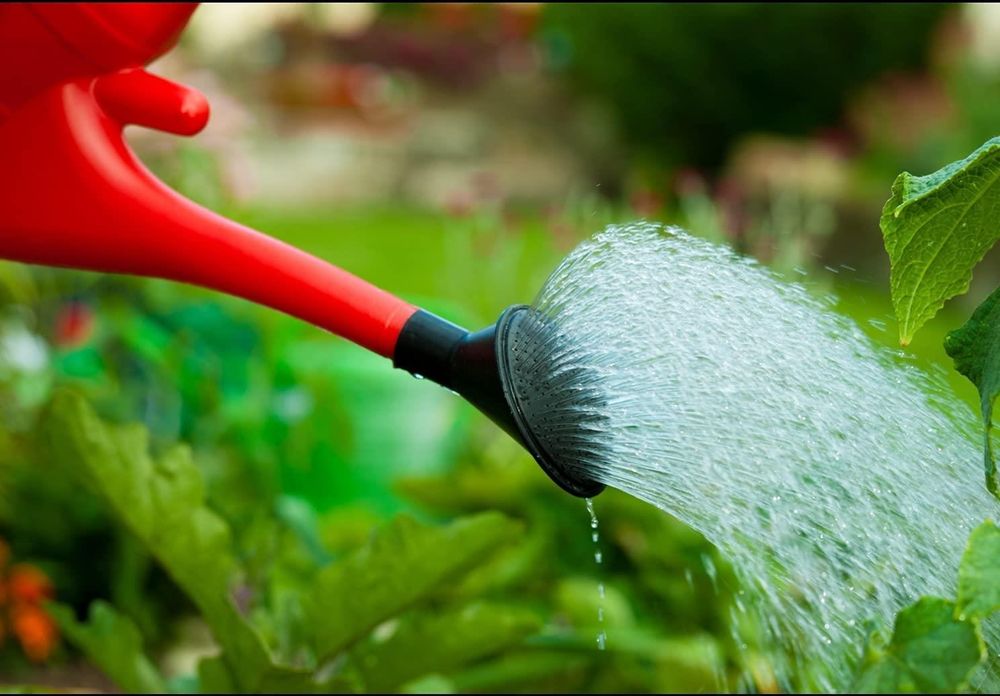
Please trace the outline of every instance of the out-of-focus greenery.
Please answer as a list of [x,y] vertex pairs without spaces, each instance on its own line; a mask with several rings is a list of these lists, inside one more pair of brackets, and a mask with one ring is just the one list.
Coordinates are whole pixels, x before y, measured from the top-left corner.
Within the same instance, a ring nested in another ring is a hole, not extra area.
[[636,150],[654,164],[718,166],[737,137],[752,132],[806,135],[838,123],[849,95],[883,73],[916,68],[926,61],[928,40],[943,11],[942,5],[764,4],[646,4],[618,3],[589,5],[553,4],[545,6],[546,38],[551,61],[566,67],[582,91],[607,101]]
[[[222,651],[197,663],[197,687],[204,692],[329,692],[395,689],[421,676],[458,668],[470,661],[497,653],[537,629],[538,619],[524,608],[433,597],[517,537],[518,526],[495,512],[460,520],[443,529],[430,528],[404,517],[398,518],[365,547],[331,564],[323,562],[274,563],[263,576],[250,576],[237,560],[226,523],[205,505],[202,479],[186,448],[172,448],[155,459],[147,453],[148,438],[143,426],[110,427],[101,422],[81,397],[60,392],[42,422],[50,458],[77,461],[80,481],[89,485],[121,524],[159,563],[196,606]],[[88,623],[81,626],[66,608],[56,607],[57,617],[72,641],[124,689],[145,692],[162,691],[163,680],[143,653],[137,630],[129,619],[100,603],[92,606]],[[432,638],[438,646],[436,653],[426,648]],[[405,659],[420,649],[421,660]]]

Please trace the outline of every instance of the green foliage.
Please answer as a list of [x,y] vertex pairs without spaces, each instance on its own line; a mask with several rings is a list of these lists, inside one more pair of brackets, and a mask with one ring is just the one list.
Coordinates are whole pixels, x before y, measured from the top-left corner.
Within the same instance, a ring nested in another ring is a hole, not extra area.
[[965,686],[972,672],[983,658],[984,649],[975,624],[955,619],[955,606],[953,602],[935,597],[926,597],[898,613],[890,642],[882,647],[876,643],[870,646],[865,665],[856,685],[859,692],[892,693],[952,693]]
[[66,636],[83,650],[90,660],[114,681],[124,691],[134,693],[164,693],[167,685],[143,651],[141,636],[134,623],[105,602],[98,601],[91,604],[89,617],[86,623],[78,622],[71,608],[61,605],[50,605],[49,610]]
[[[429,599],[516,536],[518,526],[496,513],[484,514],[438,529],[402,517],[356,553],[324,569],[314,569],[310,591],[298,601],[309,608],[315,652],[299,645],[299,660],[285,661],[267,644],[252,619],[252,607],[240,605],[240,596],[253,593],[235,556],[226,523],[205,505],[203,484],[186,448],[172,448],[156,459],[148,453],[148,435],[142,426],[107,426],[81,396],[61,391],[54,399],[42,426],[55,458],[72,459],[115,515],[141,542],[197,607],[221,648],[221,655],[201,661],[198,674],[202,690],[229,692],[325,692],[361,689],[389,690],[428,673],[450,670],[505,649],[539,628],[534,612],[503,606],[444,604],[440,613],[406,613]],[[123,689],[140,692],[162,691],[163,680],[142,653],[139,635],[133,624],[102,603],[94,603],[88,623],[78,623],[66,607],[55,610],[68,637]],[[372,628],[387,621],[397,622],[399,628],[386,637]],[[424,661],[411,659],[416,650],[426,654]]]
[[1000,608],[1000,529],[991,521],[986,521],[972,532],[958,570],[957,601],[927,596],[899,612],[891,638],[887,640],[882,633],[876,632],[871,636],[854,688],[861,692],[890,693],[906,692],[951,693],[966,689],[977,670],[986,666],[989,655],[981,636],[981,623]]
[[846,97],[883,73],[918,68],[924,61],[928,38],[942,14],[941,5],[867,6],[844,4],[641,4],[625,3],[585,5],[552,3],[545,6],[545,31],[551,62],[565,66],[581,92],[600,98],[617,117],[624,136],[652,161],[669,166],[718,166],[738,136],[755,132],[809,134],[839,122]]
[[986,486],[995,496],[1000,496],[1000,488],[991,437],[993,405],[1000,390],[1000,288],[978,307],[965,325],[947,335],[945,342],[945,348],[949,356],[954,360],[955,368],[975,385],[980,395],[980,405],[984,428],[984,453]]
[[204,490],[201,477],[186,448],[176,447],[156,460],[148,454],[148,432],[140,426],[110,427],[101,422],[84,399],[67,391],[56,395],[44,426],[53,457],[75,461],[118,519],[135,535],[198,607],[224,652],[226,667],[237,690],[256,692],[285,679],[308,686],[307,673],[277,663],[260,636],[235,605],[234,596],[239,579],[236,561],[230,548],[229,532],[224,522],[204,505]]
[[[916,177],[906,172],[899,175],[892,187],[892,194],[883,209],[880,223],[891,266],[891,292],[902,345],[908,345],[916,331],[937,314],[947,300],[968,290],[973,269],[1000,238],[1000,226],[996,219],[1000,206],[1000,136],[988,141],[966,158],[952,163],[929,175]],[[944,348],[954,361],[956,369],[975,385],[979,393],[984,426],[984,458],[986,487],[1000,498],[1000,482],[991,443],[992,409],[1000,384],[999,360],[1000,290],[984,301],[964,326],[947,335]]]
[[884,207],[880,223],[892,269],[891,292],[903,345],[908,344],[917,330],[940,310],[946,300],[968,290],[973,268],[1000,237],[1000,225],[995,220],[1000,200],[1000,138],[994,138],[963,160],[952,163],[929,175],[916,177],[904,171],[892,186],[892,195]]
[[315,579],[307,610],[312,616],[339,616],[342,620],[317,622],[313,627],[316,653],[322,658],[333,655],[350,645],[377,625],[405,609],[434,589],[460,576],[482,562],[517,535],[517,525],[497,513],[484,513],[455,523],[444,529],[428,528],[407,517],[399,517],[363,548],[320,572]]
[[[754,626],[733,624],[732,601],[736,583],[730,570],[701,535],[644,503],[610,488],[593,501],[600,521],[601,566],[596,565],[588,513],[582,502],[555,489],[534,462],[506,437],[499,435],[476,446],[476,455],[463,457],[452,472],[402,480],[399,487],[434,513],[446,516],[496,508],[525,521],[526,538],[470,577],[457,591],[514,594],[537,604],[551,607],[551,618],[539,635],[494,661],[451,674],[451,685],[459,691],[578,691],[617,692],[716,691],[734,687],[751,662],[763,663],[752,688],[765,691],[776,687],[768,670],[771,654],[753,639]],[[607,634],[607,651],[596,651],[596,636],[602,629]]]
[[425,674],[447,673],[485,656],[491,655],[519,642],[521,637],[534,632],[539,628],[537,616],[528,610],[477,603],[455,609],[417,614],[401,621],[398,626],[390,626],[391,635],[377,642],[372,642],[357,652],[357,660],[365,685],[372,691],[385,692]]
[[986,521],[972,532],[959,569],[957,597],[958,613],[961,618],[971,618],[984,619],[1000,609],[1000,529],[991,521]]

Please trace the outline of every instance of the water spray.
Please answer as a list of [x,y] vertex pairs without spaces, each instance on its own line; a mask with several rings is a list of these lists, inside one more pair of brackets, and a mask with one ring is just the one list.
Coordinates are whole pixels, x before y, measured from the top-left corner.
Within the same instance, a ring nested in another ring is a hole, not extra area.
[[[587,447],[581,432],[593,419],[553,426],[547,406],[564,410],[568,398],[588,399],[587,392],[574,389],[575,370],[556,359],[548,366],[540,346],[560,346],[559,336],[527,306],[509,307],[494,325],[473,333],[408,303],[328,263],[196,205],[159,181],[135,156],[123,137],[124,126],[133,124],[181,135],[194,135],[208,123],[209,102],[199,92],[148,73],[142,67],[171,48],[197,6],[189,3],[12,3],[0,5],[0,258],[28,263],[161,278],[214,289],[270,307],[330,331],[391,360],[395,366],[431,380],[460,394],[523,445],[556,483],[574,496],[591,497],[604,489],[570,461]],[[532,355],[530,375],[521,371],[521,355]]]

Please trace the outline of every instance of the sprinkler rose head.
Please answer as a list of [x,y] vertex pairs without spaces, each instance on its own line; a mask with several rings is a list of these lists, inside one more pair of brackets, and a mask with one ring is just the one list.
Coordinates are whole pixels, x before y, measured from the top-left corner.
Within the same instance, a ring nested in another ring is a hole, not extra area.
[[399,336],[393,357],[394,365],[417,376],[432,380],[464,397],[526,448],[550,478],[567,492],[579,497],[592,497],[604,490],[604,485],[577,473],[580,454],[586,450],[586,432],[600,421],[599,412],[578,366],[567,366],[546,358],[546,354],[559,355],[560,339],[556,330],[526,305],[516,305],[505,310],[495,324],[476,332],[469,332],[424,310],[418,310],[405,324]]

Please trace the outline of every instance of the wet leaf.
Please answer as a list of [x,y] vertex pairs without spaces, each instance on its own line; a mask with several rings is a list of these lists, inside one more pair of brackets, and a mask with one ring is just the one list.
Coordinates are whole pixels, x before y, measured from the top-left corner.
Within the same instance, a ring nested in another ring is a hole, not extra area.
[[965,325],[947,335],[944,348],[954,362],[956,370],[968,378],[976,387],[979,393],[984,430],[984,459],[986,486],[995,496],[1000,496],[1000,485],[991,441],[992,411],[996,397],[1000,390],[1000,287],[978,307]]
[[968,290],[973,268],[1000,237],[1000,138],[993,138],[963,160],[952,163],[929,175],[919,177],[903,172],[892,185],[892,195],[883,208],[880,224],[891,265],[891,292],[902,344],[907,345],[917,330],[940,310],[946,300]]
[[870,647],[854,691],[872,693],[916,692],[935,693],[952,693],[961,689],[984,657],[985,651],[976,623],[955,618],[955,603],[944,599],[925,597],[900,612],[897,616],[891,640],[887,645],[881,645],[876,641]]
[[986,521],[974,530],[970,537],[959,568],[957,600],[959,615],[963,617],[978,618],[985,618],[1000,609],[1000,529],[991,521]]
[[102,601],[96,601],[90,605],[88,620],[84,623],[77,620],[71,608],[63,605],[54,604],[47,607],[63,634],[121,689],[131,693],[165,693],[166,683],[143,651],[141,637],[137,628],[129,618],[116,612],[113,607]]
[[314,641],[316,653],[321,659],[337,653],[363,636],[380,623],[416,603],[444,583],[453,581],[491,555],[502,545],[512,540],[521,529],[518,524],[497,513],[485,513],[457,521],[445,527],[435,527],[422,524],[406,516],[399,517],[377,533],[370,543],[344,559],[325,568],[316,577],[309,605],[314,621]]

